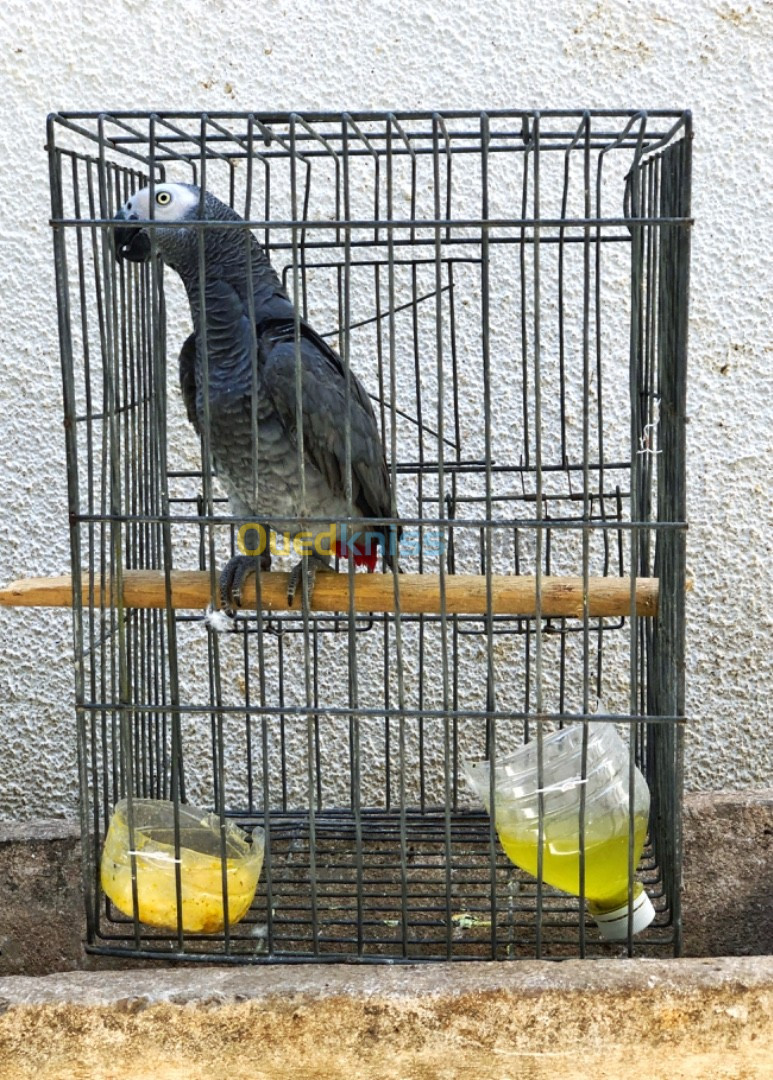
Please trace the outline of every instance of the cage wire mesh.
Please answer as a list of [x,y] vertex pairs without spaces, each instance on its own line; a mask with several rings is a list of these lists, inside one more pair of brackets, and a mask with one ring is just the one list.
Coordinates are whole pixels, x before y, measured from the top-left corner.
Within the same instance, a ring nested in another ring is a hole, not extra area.
[[[48,135],[71,523],[77,723],[89,950],[116,955],[244,962],[328,960],[364,961],[589,956],[620,950],[601,941],[584,896],[567,896],[507,860],[490,818],[463,779],[462,761],[501,756],[561,726],[615,721],[653,796],[644,856],[629,876],[644,883],[658,914],[649,929],[621,946],[630,954],[678,953],[685,562],[684,408],[690,207],[690,116],[683,112],[513,112],[320,114],[62,113],[49,118]],[[233,207],[263,245],[301,315],[338,351],[373,401],[403,528],[393,611],[288,609],[240,610],[227,636],[206,628],[203,611],[172,605],[170,573],[193,568],[209,572],[214,603],[219,569],[234,551],[238,526],[179,396],[176,357],[192,326],[179,279],[155,257],[142,266],[115,260],[114,215],[133,191],[164,180],[199,184]],[[176,932],[151,928],[117,910],[101,891],[100,856],[114,804],[127,795],[192,803],[267,837],[257,896],[245,918],[213,934],[188,934],[178,916]],[[658,614],[592,614],[590,583],[624,578],[634,601],[639,580],[659,578]],[[123,577],[133,570],[154,570],[167,585],[160,608],[124,604]],[[534,611],[502,614],[495,605],[498,575],[533,576]],[[565,576],[579,579],[580,605],[573,615],[546,615],[545,581]],[[435,609],[404,609],[400,586],[409,574],[436,575],[440,600]],[[448,589],[462,575],[483,576],[485,601],[479,611],[455,610]]]

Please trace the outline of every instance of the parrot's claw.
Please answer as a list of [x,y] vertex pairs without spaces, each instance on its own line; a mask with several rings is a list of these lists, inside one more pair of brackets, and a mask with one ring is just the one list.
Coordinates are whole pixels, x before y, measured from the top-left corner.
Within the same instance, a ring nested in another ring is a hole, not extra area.
[[[335,572],[327,559],[317,553],[312,553],[307,556],[308,568],[308,590],[309,602],[312,595],[317,572]],[[294,566],[289,576],[287,595],[289,608],[293,606],[295,594],[302,582],[304,570],[304,559]],[[304,593],[301,588],[301,598]]]
[[257,572],[258,567],[263,571],[269,571],[271,563],[271,555],[267,551],[258,556],[240,555],[232,557],[222,571],[220,577],[220,592],[222,605],[227,614],[233,614],[237,608],[241,607],[243,585],[248,577]]

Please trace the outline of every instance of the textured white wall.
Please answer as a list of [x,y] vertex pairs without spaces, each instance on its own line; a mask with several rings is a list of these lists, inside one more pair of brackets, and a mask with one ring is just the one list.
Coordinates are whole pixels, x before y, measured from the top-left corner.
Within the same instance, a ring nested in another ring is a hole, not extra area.
[[[0,580],[67,571],[65,478],[46,160],[43,150],[46,113],[56,109],[343,109],[514,107],[691,107],[695,113],[694,216],[689,393],[689,566],[696,583],[689,600],[687,785],[692,789],[770,785],[772,563],[770,539],[773,406],[770,324],[762,305],[773,293],[769,231],[772,182],[768,60],[773,41],[773,7],[760,1],[682,3],[562,0],[540,6],[520,0],[433,2],[390,0],[357,5],[341,0],[263,0],[260,4],[222,0],[128,0],[101,5],[62,0],[6,5],[0,31],[3,105],[0,153]],[[76,789],[70,626],[67,612],[0,611],[0,819],[75,814]]]

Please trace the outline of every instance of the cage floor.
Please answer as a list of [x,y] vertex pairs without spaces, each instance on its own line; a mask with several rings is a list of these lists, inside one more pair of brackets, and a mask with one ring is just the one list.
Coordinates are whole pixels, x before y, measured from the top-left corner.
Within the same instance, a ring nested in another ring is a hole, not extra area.
[[[244,963],[317,961],[381,962],[459,959],[560,958],[627,953],[627,944],[605,943],[588,915],[582,928],[578,900],[545,886],[539,891],[535,879],[511,864],[497,842],[492,856],[488,819],[484,814],[456,813],[448,817],[441,811],[418,813],[363,811],[358,823],[350,811],[326,811],[315,816],[313,842],[316,858],[311,861],[312,835],[308,815],[275,813],[270,820],[270,844],[255,899],[249,913],[225,935],[185,935],[182,945],[176,936],[132,922],[105,901],[89,951],[123,956]],[[661,955],[674,951],[670,915],[653,849],[647,844],[637,875],[647,888],[658,914],[652,925],[632,942],[634,955]],[[236,814],[235,819],[246,829],[263,823],[263,817]]]

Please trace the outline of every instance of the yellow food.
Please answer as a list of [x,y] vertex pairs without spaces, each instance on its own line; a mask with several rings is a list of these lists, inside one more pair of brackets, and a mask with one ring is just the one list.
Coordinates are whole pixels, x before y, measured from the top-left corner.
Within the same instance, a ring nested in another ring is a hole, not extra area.
[[[218,818],[183,806],[180,811],[180,891],[183,930],[190,933],[216,933],[224,928],[223,875]],[[134,837],[137,889],[137,915],[140,921],[151,926],[172,930],[177,929],[177,897],[171,803],[137,799],[133,802],[135,818]],[[256,829],[252,845],[236,826],[228,825],[226,833],[226,874],[229,924],[237,923],[247,912],[254,897],[263,861],[262,830]],[[101,881],[104,892],[121,912],[133,917],[132,872],[126,804],[123,800],[116,807],[104,845],[101,864]]]
[[[621,822],[620,831],[614,831],[609,822],[602,820],[587,826],[585,837],[585,893],[591,912],[601,913],[625,905],[628,900],[628,820]],[[575,896],[580,893],[580,852],[578,821],[565,819],[558,822],[546,822],[543,834],[543,851],[542,874],[544,882]],[[537,877],[538,835],[535,821],[517,823],[505,820],[496,822],[501,843],[511,862]],[[639,863],[647,832],[647,817],[635,816],[634,821],[634,868]],[[642,886],[636,882],[633,896],[640,894]]]

